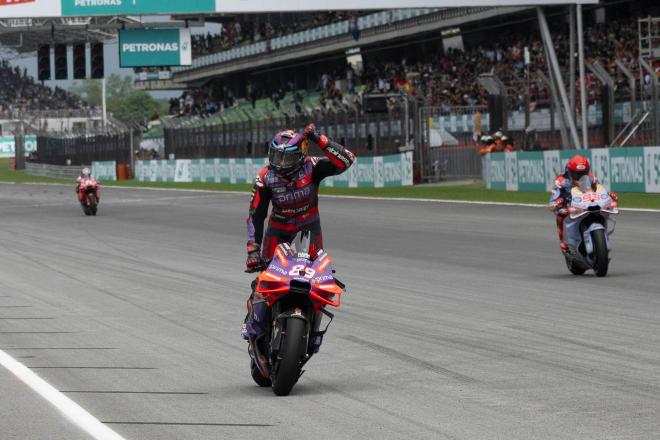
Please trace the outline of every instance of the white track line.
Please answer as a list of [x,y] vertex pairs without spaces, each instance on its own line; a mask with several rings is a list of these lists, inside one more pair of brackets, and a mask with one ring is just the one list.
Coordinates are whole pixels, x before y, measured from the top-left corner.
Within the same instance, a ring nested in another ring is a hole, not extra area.
[[[433,203],[454,204],[477,205],[482,205],[518,207],[545,208],[546,204],[534,204],[507,202],[454,200],[444,199],[412,198],[396,197],[364,196],[340,195],[326,195],[321,193],[321,197],[326,198],[390,201],[416,202]],[[213,190],[195,189],[173,188],[140,187],[126,186],[118,186],[112,185],[105,188],[113,188],[133,190],[167,191],[190,192],[230,195],[238,195],[245,196],[251,193],[248,191],[235,191]],[[628,212],[637,212],[660,213],[660,209],[632,208],[624,207],[620,210]],[[72,186],[70,185],[55,183],[30,183],[26,182],[20,184],[33,185],[60,186]],[[15,184],[1,182],[0,184]]]
[[46,382],[25,366],[0,349],[0,364],[6,368],[34,391],[54,406],[73,423],[97,440],[125,440],[124,438],[109,428],[73,401]]

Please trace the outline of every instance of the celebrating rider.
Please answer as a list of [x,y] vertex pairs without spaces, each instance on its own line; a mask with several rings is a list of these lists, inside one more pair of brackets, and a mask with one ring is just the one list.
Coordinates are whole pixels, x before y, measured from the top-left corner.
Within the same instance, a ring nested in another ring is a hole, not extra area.
[[[565,168],[565,172],[556,177],[554,181],[553,187],[548,208],[556,214],[556,223],[560,246],[563,252],[568,252],[569,248],[564,239],[564,220],[568,214],[568,206],[571,200],[571,191],[573,187],[578,185],[578,181],[585,175],[589,176],[594,187],[598,184],[597,179],[590,172],[590,165],[589,161],[585,156],[577,155],[570,159]],[[619,200],[616,193],[610,192],[610,197],[615,201]]]
[[[318,205],[318,192],[321,181],[327,177],[340,174],[347,170],[355,160],[354,154],[341,145],[322,134],[317,130],[314,124],[309,124],[302,135],[292,130],[280,131],[272,140],[269,150],[269,164],[261,170],[255,180],[247,221],[248,238],[247,245],[247,272],[255,272],[264,267],[273,257],[276,247],[281,243],[291,241],[299,231],[309,231],[311,236],[310,252],[312,256],[322,248],[322,235]],[[263,331],[262,326],[267,315],[267,305],[253,293],[247,301],[248,317],[242,331],[243,338],[254,341]],[[307,156],[310,140],[322,150],[326,157],[320,158]],[[264,235],[264,224],[271,202],[273,206],[267,229]]]

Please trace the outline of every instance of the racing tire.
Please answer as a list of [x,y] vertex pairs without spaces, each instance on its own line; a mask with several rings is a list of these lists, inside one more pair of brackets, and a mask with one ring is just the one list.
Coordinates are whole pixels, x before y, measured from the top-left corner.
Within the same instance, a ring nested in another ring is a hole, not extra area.
[[299,378],[301,369],[301,362],[307,350],[306,337],[306,322],[298,318],[288,318],[285,323],[285,332],[278,357],[277,365],[274,365],[273,372],[271,376],[273,392],[279,396],[285,396],[289,394]]
[[586,272],[586,268],[579,264],[576,260],[571,258],[567,256],[565,256],[566,264],[568,269],[572,274],[577,275],[582,275]]
[[604,229],[599,229],[591,232],[591,236],[593,245],[594,271],[597,277],[603,277],[608,274],[609,258]]
[[254,360],[251,360],[250,368],[251,372],[251,376],[256,384],[261,387],[270,387],[272,384],[270,379],[263,376],[257,366]]

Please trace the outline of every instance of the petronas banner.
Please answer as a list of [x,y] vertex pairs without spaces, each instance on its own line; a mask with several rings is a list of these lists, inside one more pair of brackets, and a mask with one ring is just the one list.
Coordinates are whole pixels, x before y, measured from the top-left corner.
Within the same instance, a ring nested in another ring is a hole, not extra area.
[[[242,184],[252,184],[259,172],[267,163],[267,159],[241,158],[217,159],[144,160],[135,162],[135,179],[146,182],[219,183]],[[413,161],[412,152],[387,156],[367,157],[359,157],[350,169],[341,175],[330,177],[324,180],[323,185],[329,187],[362,188],[404,186],[413,185]]]
[[624,147],[626,148],[596,149],[581,151],[555,150],[551,151],[533,152],[492,153],[483,158],[483,179],[488,189],[505,189],[511,191],[549,191],[556,176],[563,172],[566,162],[576,154],[582,154],[590,159],[593,174],[609,189],[620,192],[660,193],[660,147]]

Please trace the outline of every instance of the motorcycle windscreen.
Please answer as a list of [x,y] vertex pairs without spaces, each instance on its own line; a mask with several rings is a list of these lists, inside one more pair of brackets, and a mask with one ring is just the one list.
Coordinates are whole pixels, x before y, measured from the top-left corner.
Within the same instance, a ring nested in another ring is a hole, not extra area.
[[594,182],[590,175],[583,175],[578,181],[578,185],[577,185],[579,189],[582,193],[593,192],[594,190]]

